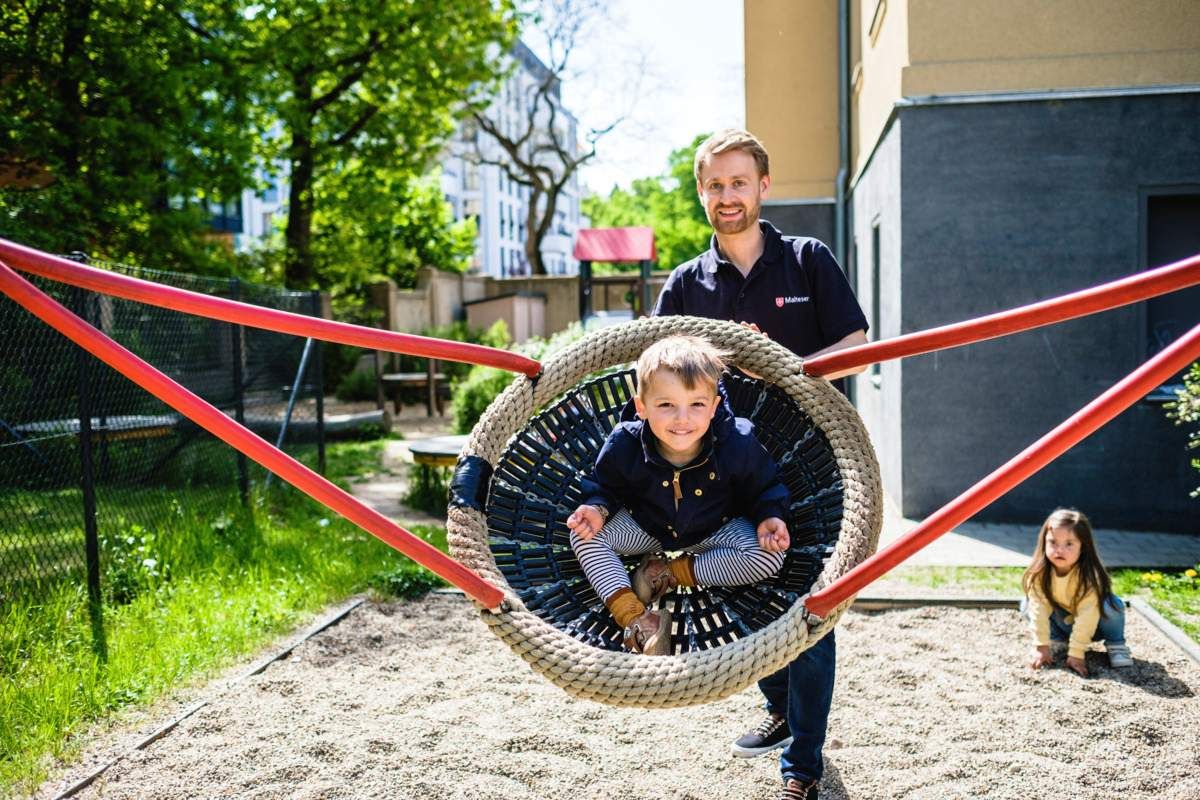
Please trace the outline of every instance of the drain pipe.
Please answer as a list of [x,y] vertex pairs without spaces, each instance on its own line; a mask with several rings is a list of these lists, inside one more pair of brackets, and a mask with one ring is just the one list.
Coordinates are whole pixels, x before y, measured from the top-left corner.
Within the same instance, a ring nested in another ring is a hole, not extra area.
[[839,165],[836,177],[835,198],[835,254],[844,271],[849,272],[850,266],[847,262],[848,250],[847,190],[850,150],[850,120],[849,87],[850,54],[849,41],[849,11],[848,0],[838,0],[838,96],[839,118]]

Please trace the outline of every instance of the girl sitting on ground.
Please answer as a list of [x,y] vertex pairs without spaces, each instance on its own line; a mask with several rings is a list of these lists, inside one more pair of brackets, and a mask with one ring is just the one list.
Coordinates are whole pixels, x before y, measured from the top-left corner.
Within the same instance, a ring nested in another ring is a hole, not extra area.
[[1110,578],[1099,558],[1090,522],[1084,514],[1076,510],[1060,508],[1051,513],[1041,527],[1031,565],[1024,574],[1022,584],[1027,597],[1022,603],[1022,612],[1027,616],[1035,643],[1030,665],[1034,670],[1053,664],[1055,652],[1067,651],[1066,665],[1084,678],[1088,675],[1084,654],[1093,641],[1103,640],[1112,668],[1126,668],[1134,664],[1125,641],[1124,603],[1112,593]]
[[[591,475],[581,483],[585,500],[567,519],[573,548],[588,579],[624,633],[624,645],[631,651],[660,656],[671,652],[671,612],[649,607],[678,586],[741,585],[765,580],[779,571],[791,540],[783,518],[788,506],[788,491],[780,481],[778,467],[754,435],[749,420],[734,417],[717,389],[724,366],[721,353],[707,340],[694,336],[671,336],[646,349],[637,363],[638,388],[634,400],[638,420],[620,422],[603,445]],[[630,577],[619,556],[646,554]],[[687,552],[670,560],[659,553],[666,550]]]

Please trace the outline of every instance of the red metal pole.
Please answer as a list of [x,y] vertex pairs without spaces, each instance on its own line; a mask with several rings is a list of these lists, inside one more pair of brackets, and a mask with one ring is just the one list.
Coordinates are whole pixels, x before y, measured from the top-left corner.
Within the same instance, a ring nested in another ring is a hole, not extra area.
[[490,347],[376,329],[312,317],[201,294],[83,265],[5,240],[0,238],[0,259],[6,259],[17,269],[67,284],[125,299],[227,322],[372,349],[495,367],[535,377],[542,371],[539,362],[519,354]]
[[1188,259],[1070,294],[974,319],[844,349],[804,361],[805,374],[817,376],[888,360],[921,354],[993,338],[1118,307],[1200,283],[1200,254]]
[[970,517],[1102,426],[1156,387],[1200,357],[1200,324],[1001,467],[930,516],[916,528],[808,598],[804,605],[812,613],[822,618],[839,604],[931,542]]
[[498,608],[503,598],[502,591],[432,546],[396,524],[229,418],[224,414],[94,328],[49,297],[0,261],[0,290],[45,322],[65,335],[81,347],[193,421],[318,501],[336,511],[365,530],[445,579],[488,608]]

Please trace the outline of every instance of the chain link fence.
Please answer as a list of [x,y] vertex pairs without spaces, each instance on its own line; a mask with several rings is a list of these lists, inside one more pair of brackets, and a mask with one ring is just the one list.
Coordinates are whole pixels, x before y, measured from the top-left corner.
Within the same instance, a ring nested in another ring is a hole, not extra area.
[[[265,471],[81,349],[5,296],[0,294],[0,598],[30,597],[64,580],[87,580],[94,597],[99,595],[100,541],[133,531],[162,529],[184,503],[191,513],[219,515],[239,492],[245,502],[252,482],[264,480]],[[272,443],[281,441],[292,456],[315,448],[319,469],[324,470],[324,415],[320,343],[134,303],[35,278],[31,280],[41,289],[125,347]],[[93,261],[93,265],[184,289],[308,315],[320,315],[321,300],[318,292],[293,292],[226,279],[215,279]]]

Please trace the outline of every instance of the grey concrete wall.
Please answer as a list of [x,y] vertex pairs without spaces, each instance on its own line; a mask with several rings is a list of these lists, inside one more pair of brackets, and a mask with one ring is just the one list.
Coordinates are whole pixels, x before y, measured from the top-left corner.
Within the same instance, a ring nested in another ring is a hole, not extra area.
[[807,236],[819,239],[830,247],[834,247],[834,233],[835,211],[833,203],[800,203],[788,201],[766,201],[761,210],[761,217],[769,221],[785,235]]
[[[853,188],[850,207],[851,257],[854,262],[848,270],[852,277],[856,294],[871,327],[869,339],[890,338],[903,332],[901,316],[901,255],[902,251],[901,186],[901,126],[895,123],[882,139],[869,168]],[[901,414],[906,365],[903,360],[881,364],[878,376],[869,369],[854,378],[854,402],[869,432],[879,460],[885,492],[898,504],[903,494],[904,484]],[[873,283],[873,228],[879,225],[880,253],[880,320],[872,319],[875,290]]]
[[[899,111],[903,130],[903,330],[918,330],[1040,300],[1127,275],[1140,269],[1140,189],[1200,181],[1200,94],[1168,95],[912,107]],[[1145,360],[1147,337],[1144,307],[1138,305],[905,362],[903,417],[903,511],[918,517],[927,515],[1047,432]],[[1195,532],[1200,529],[1200,502],[1187,496],[1198,480],[1184,448],[1184,432],[1163,419],[1161,405],[1138,404],[981,513],[979,518],[1037,522],[1056,505],[1077,505],[1099,525]]]

